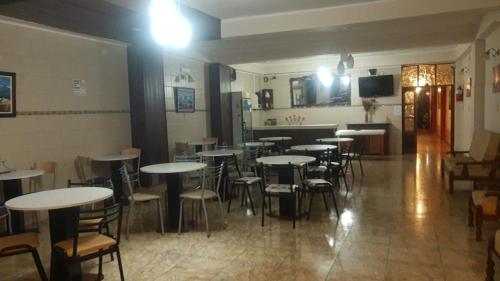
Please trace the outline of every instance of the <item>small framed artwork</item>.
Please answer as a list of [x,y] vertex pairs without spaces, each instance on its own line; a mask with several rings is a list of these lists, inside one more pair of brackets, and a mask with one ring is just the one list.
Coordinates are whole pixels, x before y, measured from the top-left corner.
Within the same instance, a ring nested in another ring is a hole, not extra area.
[[465,91],[466,97],[470,97],[472,93],[471,88],[472,90],[472,79],[470,76],[467,80]]
[[16,74],[9,72],[4,72],[0,71],[0,117],[16,117]]
[[174,87],[174,95],[176,108],[176,112],[183,113],[188,113],[195,112],[195,89],[192,88]]
[[499,93],[500,91],[500,64],[499,64],[493,68],[493,85],[492,89],[493,93]]

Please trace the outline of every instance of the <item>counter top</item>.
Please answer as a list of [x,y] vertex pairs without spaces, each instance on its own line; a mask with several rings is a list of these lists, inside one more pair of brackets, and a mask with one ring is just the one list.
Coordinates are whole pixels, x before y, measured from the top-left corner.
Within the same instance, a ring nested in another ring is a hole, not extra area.
[[282,125],[260,126],[252,127],[253,130],[281,130],[300,129],[298,130],[307,129],[334,129],[338,128],[338,124],[308,124],[304,125]]
[[387,132],[385,130],[381,129],[364,129],[360,130],[338,130],[336,133],[337,136],[351,136],[370,135],[383,135]]

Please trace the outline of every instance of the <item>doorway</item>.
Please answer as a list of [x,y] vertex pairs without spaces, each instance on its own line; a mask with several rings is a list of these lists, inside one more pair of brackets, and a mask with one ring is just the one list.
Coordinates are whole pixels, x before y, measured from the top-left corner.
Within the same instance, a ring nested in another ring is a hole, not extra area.
[[402,137],[403,153],[416,153],[420,151],[434,151],[437,149],[444,152],[450,149],[453,143],[453,120],[454,104],[453,100],[454,92],[454,68],[453,64],[426,64],[424,65],[403,65],[401,82],[402,88]]

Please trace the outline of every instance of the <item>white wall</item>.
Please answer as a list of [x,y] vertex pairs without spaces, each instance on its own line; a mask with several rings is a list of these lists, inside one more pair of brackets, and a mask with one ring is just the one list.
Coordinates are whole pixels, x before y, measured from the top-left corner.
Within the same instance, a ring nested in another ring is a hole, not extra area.
[[[7,160],[8,165],[16,169],[27,169],[36,161],[56,161],[58,165],[57,174],[57,187],[65,187],[67,179],[77,179],[73,161],[77,155],[87,155],[105,153],[117,153],[123,148],[131,146],[127,60],[126,45],[119,43],[95,39],[52,30],[44,27],[34,26],[4,18],[0,19],[0,71],[15,72],[17,76],[17,106],[18,116],[14,118],[0,118],[0,158]],[[72,93],[72,79],[85,79],[87,88],[87,96],[77,96]],[[46,177],[43,184],[47,185],[49,181]]]
[[[386,122],[391,123],[390,152],[396,154],[401,153],[401,116],[397,114],[401,107],[401,89],[400,85],[401,73],[401,65],[406,64],[452,62],[456,60],[457,46],[449,47],[368,54],[354,54],[355,62],[355,68],[347,72],[351,75],[351,106],[340,106],[332,107],[328,106],[301,108],[291,108],[289,79],[314,73],[319,66],[331,67],[335,71],[339,59],[338,56],[326,56],[262,63],[263,75],[276,76],[276,80],[270,80],[266,83],[262,82],[262,88],[274,89],[274,110],[265,111],[259,110],[254,110],[254,126],[262,126],[267,118],[277,118],[279,124],[285,124],[285,116],[292,114],[297,114],[305,117],[304,124],[317,124],[334,123],[339,124],[340,128],[344,128],[346,123],[364,123],[364,112],[359,95],[357,77],[368,76],[368,69],[377,68],[380,75],[389,74],[394,75],[394,96],[378,98],[377,100],[380,105],[373,117],[373,123]],[[243,69],[246,65],[234,65],[238,69]]]
[[[168,139],[169,149],[169,153],[172,158],[175,153],[175,142],[185,142],[199,140],[209,135],[209,103],[207,87],[206,86],[205,63],[201,61],[165,52],[164,57],[164,78],[166,98]],[[175,106],[174,91],[174,87],[186,87],[195,89],[195,113],[176,113]],[[180,66],[188,68],[195,81],[191,83],[185,81],[175,82],[176,75],[180,73]]]

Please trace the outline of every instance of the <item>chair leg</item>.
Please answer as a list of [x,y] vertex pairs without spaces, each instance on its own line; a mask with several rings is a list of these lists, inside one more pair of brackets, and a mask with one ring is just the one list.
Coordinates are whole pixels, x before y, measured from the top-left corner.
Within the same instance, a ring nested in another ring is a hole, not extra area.
[[478,241],[478,242],[482,240],[482,231],[483,215],[482,208],[481,206],[477,206],[476,209],[475,215],[476,215],[475,223],[476,231],[476,241]]
[[183,209],[184,199],[181,199],[180,204],[179,216],[178,229],[178,235],[180,235],[181,234],[183,221],[182,222],[183,216]]
[[261,225],[263,228],[264,224],[265,208],[265,196],[263,193],[262,201],[261,216]]
[[97,281],[100,281],[102,278],[102,261],[103,263],[102,255],[99,255],[98,262],[98,270]]
[[488,242],[488,249],[487,260],[486,273],[486,277],[485,281],[494,281],[494,275],[495,271],[494,269],[495,265],[493,260],[493,256],[494,246],[495,241],[493,237],[491,237]]
[[293,192],[292,198],[293,202],[292,203],[292,211],[293,225],[293,229],[295,229],[296,225],[296,198],[297,200],[296,196],[296,192]]
[[42,281],[48,281],[48,279],[42,264],[37,250],[35,249],[34,249],[31,251],[34,262],[37,268],[37,270],[39,274]]
[[310,198],[309,207],[307,216],[307,220],[311,219],[310,218],[310,216],[312,208],[313,203],[314,193],[315,192],[311,191],[309,192]]
[[164,235],[164,223],[163,218],[162,207],[161,200],[158,200],[157,204],[158,212],[160,223],[161,234]]
[[253,215],[255,216],[256,214],[253,203],[251,194],[249,189],[249,185],[245,184],[245,187],[246,191],[250,204]]
[[129,207],[127,213],[127,222],[126,233],[126,237],[127,241],[129,239],[129,235],[130,225],[133,220],[133,210],[134,204],[132,200],[129,205]]
[[[109,235],[110,235],[109,224],[106,224],[105,226],[106,234]],[[112,252],[111,251],[110,256],[111,261],[114,261],[114,257]]]
[[120,251],[118,247],[117,248],[116,253],[120,276],[120,280],[122,281],[126,280],[124,278],[123,268],[121,258]]
[[333,188],[330,192],[331,192],[332,199],[335,210],[338,218],[340,218],[338,209],[335,195]]
[[205,201],[206,200],[202,199],[202,206],[205,218],[206,228],[207,233],[207,237],[210,237],[210,234],[208,221],[208,217]]
[[454,193],[454,176],[453,172],[450,172],[448,177],[449,185],[449,193],[452,194]]
[[234,184],[235,183],[231,184],[229,189],[228,191],[229,195],[229,199],[227,211],[229,214],[230,210],[232,199],[234,192]]
[[322,195],[326,211],[330,210],[329,209],[327,201],[325,194],[325,192],[322,192]]
[[245,206],[243,205],[247,203],[245,201],[246,193],[246,187],[245,189],[246,183],[242,190],[241,200],[240,204],[240,208],[241,207]]
[[349,164],[352,176],[352,179],[354,182],[355,176],[352,162],[352,158],[350,161],[349,159]]
[[225,224],[225,220],[223,208],[220,196],[217,194],[218,203],[220,208],[221,216],[221,221],[222,229],[225,229],[226,225]]
[[364,176],[364,172],[362,163],[361,159],[361,155],[360,157],[359,155],[358,160],[361,172],[361,175]]
[[468,225],[469,227],[473,227],[474,226],[473,219],[474,214],[473,209],[474,209],[474,205],[472,197],[472,195],[469,200],[468,209]]

